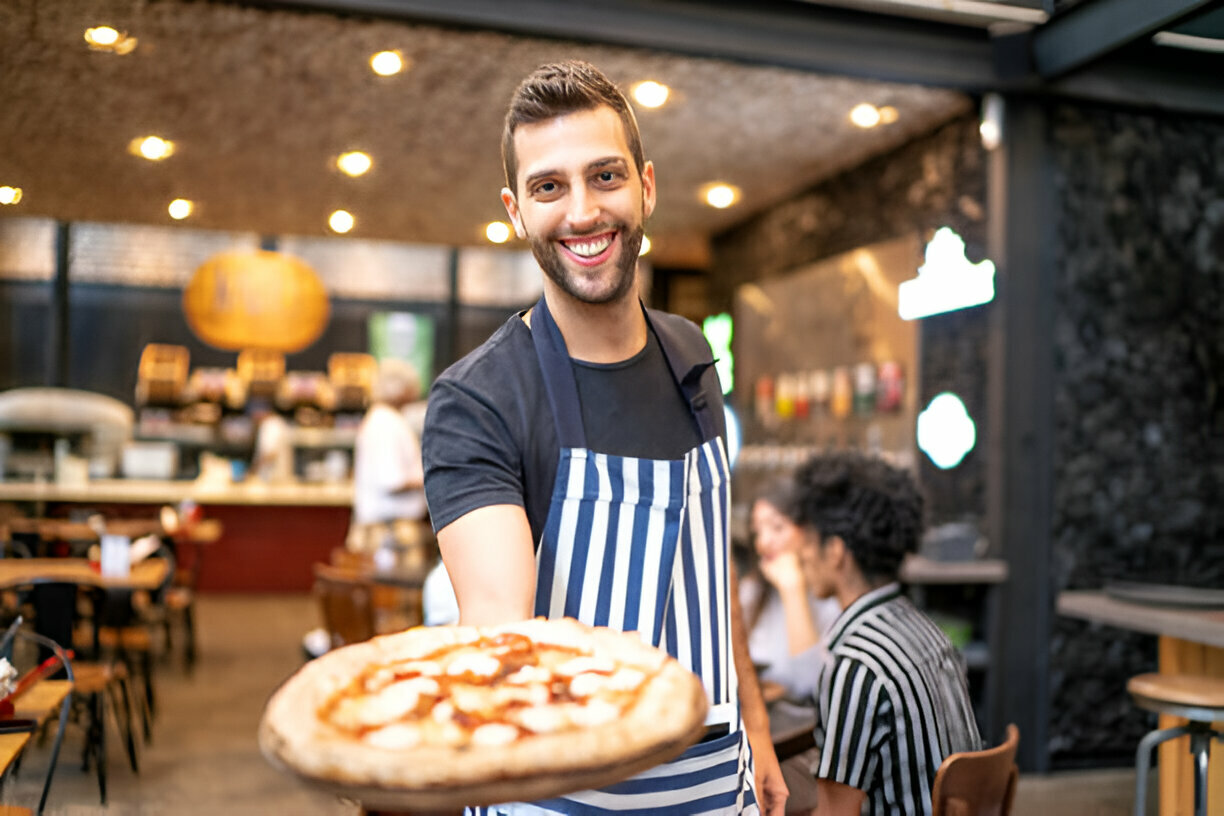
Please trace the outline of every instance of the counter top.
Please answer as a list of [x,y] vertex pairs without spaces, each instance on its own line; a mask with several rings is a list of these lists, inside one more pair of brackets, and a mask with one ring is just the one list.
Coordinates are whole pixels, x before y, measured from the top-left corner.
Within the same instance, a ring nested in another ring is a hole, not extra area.
[[1073,590],[1060,593],[1057,600],[1057,610],[1060,614],[1154,635],[1168,636],[1188,641],[1224,648],[1224,610],[1168,607],[1122,601],[1111,597],[1103,591]]
[[41,501],[83,503],[115,503],[160,504],[176,503],[189,498],[201,505],[304,506],[350,506],[352,502],[352,483],[300,483],[270,484],[254,481],[237,484],[206,485],[191,481],[174,481],[117,479],[92,480],[78,485],[63,485],[54,483],[0,482],[0,501]]

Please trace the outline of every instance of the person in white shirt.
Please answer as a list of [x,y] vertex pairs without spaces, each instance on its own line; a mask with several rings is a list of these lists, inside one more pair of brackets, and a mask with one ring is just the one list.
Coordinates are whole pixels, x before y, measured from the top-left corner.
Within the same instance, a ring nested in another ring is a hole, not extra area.
[[294,453],[290,427],[288,421],[265,403],[256,403],[250,411],[256,425],[256,442],[252,469],[257,477],[264,482],[279,483],[292,481],[294,477]]
[[419,440],[402,413],[402,408],[416,400],[420,389],[416,370],[405,361],[389,358],[381,360],[373,386],[372,403],[359,428],[355,444],[353,524],[348,543],[350,549],[374,554],[391,541],[400,548],[399,564],[424,567],[426,558],[422,525],[427,516]]

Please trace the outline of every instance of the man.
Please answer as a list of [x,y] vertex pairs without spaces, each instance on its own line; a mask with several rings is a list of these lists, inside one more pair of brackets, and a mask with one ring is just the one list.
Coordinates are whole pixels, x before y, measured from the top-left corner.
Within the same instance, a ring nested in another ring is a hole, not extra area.
[[821,670],[816,695],[818,724],[814,735],[820,759],[812,768],[817,781],[818,816],[931,814],[931,786],[942,759],[953,752],[981,749],[980,739],[967,689],[963,660],[940,630],[902,594],[897,578],[904,555],[917,549],[922,523],[923,500],[908,472],[852,452],[814,457],[797,472],[801,522],[813,532],[801,555],[810,589],[820,598],[837,598],[844,610],[827,636],[833,660]]
[[623,94],[588,63],[568,62],[540,67],[517,88],[506,117],[502,147],[507,186],[500,195],[519,238],[527,239],[544,274],[544,295],[531,310],[514,316],[482,346],[443,374],[432,391],[424,439],[427,496],[439,543],[457,595],[462,623],[481,624],[545,615],[640,632],[644,640],[666,649],[702,677],[712,702],[707,739],[674,762],[611,790],[579,792],[562,800],[493,809],[497,812],[757,813],[781,814],[786,795],[745,643],[728,558],[729,477],[725,452],[721,393],[708,345],[696,327],[681,318],[642,308],[634,281],[644,222],[655,206],[654,166],[645,160],[636,121]]
[[[398,559],[404,564],[423,567],[426,562],[426,539],[417,525],[423,523],[426,513],[420,443],[400,411],[416,399],[420,389],[416,371],[409,363],[393,358],[386,358],[380,362],[372,390],[372,403],[359,428],[355,443],[353,524],[348,543],[350,549],[375,555],[387,543],[402,551]],[[386,555],[397,555],[386,550]]]

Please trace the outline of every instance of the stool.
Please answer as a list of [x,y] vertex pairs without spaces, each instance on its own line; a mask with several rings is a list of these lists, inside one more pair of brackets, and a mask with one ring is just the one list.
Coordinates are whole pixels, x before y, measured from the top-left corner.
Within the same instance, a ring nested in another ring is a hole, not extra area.
[[1141,741],[1136,754],[1136,789],[1135,816],[1143,816],[1146,802],[1146,784],[1153,750],[1160,743],[1186,735],[1190,736],[1190,752],[1194,755],[1195,773],[1194,794],[1195,816],[1207,816],[1207,776],[1211,739],[1224,739],[1224,733],[1212,728],[1212,722],[1224,721],[1224,678],[1192,675],[1173,675],[1149,673],[1135,676],[1128,681],[1127,688],[1137,705],[1147,710],[1188,720],[1188,724],[1149,732]]

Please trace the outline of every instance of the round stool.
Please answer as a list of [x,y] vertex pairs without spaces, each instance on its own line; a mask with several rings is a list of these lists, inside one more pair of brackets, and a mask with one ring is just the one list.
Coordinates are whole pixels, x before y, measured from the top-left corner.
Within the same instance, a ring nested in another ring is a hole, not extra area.
[[1172,675],[1149,673],[1135,676],[1128,681],[1127,688],[1137,705],[1147,710],[1188,720],[1188,724],[1149,732],[1141,741],[1136,754],[1136,787],[1135,816],[1143,816],[1146,802],[1146,785],[1152,751],[1160,743],[1186,735],[1190,736],[1190,751],[1194,757],[1195,770],[1194,799],[1196,816],[1207,816],[1207,776],[1211,739],[1224,739],[1224,732],[1214,730],[1212,723],[1224,720],[1224,678],[1190,675]]

